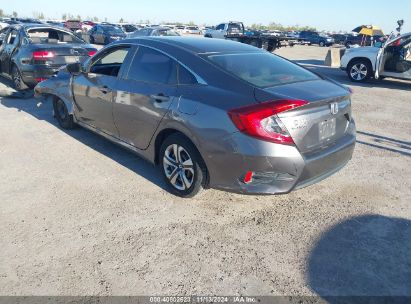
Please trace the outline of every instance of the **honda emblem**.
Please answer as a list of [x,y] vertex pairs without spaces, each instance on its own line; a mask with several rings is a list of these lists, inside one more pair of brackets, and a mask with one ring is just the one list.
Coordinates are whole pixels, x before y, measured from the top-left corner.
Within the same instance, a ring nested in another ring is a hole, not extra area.
[[339,110],[338,103],[331,103],[330,106],[330,111],[332,115],[336,115],[337,114]]

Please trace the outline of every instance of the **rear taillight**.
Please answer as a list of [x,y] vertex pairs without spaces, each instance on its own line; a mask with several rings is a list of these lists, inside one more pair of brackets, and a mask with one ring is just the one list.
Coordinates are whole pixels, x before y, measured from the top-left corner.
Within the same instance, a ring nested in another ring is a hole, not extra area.
[[275,143],[284,144],[294,144],[294,142],[290,135],[281,121],[277,116],[277,114],[305,105],[308,102],[301,100],[279,100],[277,101],[271,101],[243,107],[229,111],[228,114],[235,125],[240,131],[251,136]]
[[33,59],[36,60],[43,60],[48,58],[52,58],[54,57],[54,53],[50,51],[34,51],[33,54]]
[[97,51],[95,50],[90,51],[88,52],[88,56],[90,57],[96,54]]

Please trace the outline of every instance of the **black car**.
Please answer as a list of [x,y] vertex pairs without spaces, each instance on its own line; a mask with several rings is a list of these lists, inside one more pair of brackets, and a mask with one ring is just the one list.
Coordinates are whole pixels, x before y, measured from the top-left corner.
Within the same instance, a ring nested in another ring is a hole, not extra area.
[[334,34],[330,36],[334,39],[334,40],[336,44],[345,44],[345,42],[347,38],[348,35],[346,34]]
[[120,26],[122,30],[126,33],[130,33],[134,32],[139,29],[134,25],[132,24],[121,24],[118,26]]
[[349,34],[351,35],[347,35],[344,45],[348,48],[354,45],[367,46],[372,46],[374,42],[378,41],[382,41],[384,40],[384,36],[378,35],[374,36],[370,36],[359,34],[360,35],[355,35]]
[[167,27],[163,27],[157,26],[159,27],[149,27],[138,30],[128,35],[129,38],[134,38],[148,36],[180,36],[177,32]]
[[332,37],[320,35],[318,32],[312,31],[301,31],[298,40],[300,40],[306,42],[310,44],[316,44],[323,47],[324,46],[330,46],[334,44],[334,40]]
[[103,44],[105,45],[110,43],[116,41],[126,38],[126,35],[119,27],[107,24],[101,24],[94,26],[89,32],[90,38],[90,43],[95,44]]
[[0,36],[0,74],[11,78],[17,91],[33,87],[38,83],[52,76],[58,71],[60,67],[69,63],[80,62],[95,54],[97,50],[93,47],[67,30],[60,28],[46,25],[31,24],[10,25]]

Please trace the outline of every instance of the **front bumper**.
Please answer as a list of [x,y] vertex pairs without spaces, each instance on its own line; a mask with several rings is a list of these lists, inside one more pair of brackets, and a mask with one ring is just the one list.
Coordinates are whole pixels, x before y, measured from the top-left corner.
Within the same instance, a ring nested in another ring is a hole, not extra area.
[[[210,187],[245,194],[282,194],[311,185],[320,181],[335,173],[345,166],[352,156],[356,141],[354,128],[354,132],[345,136],[331,146],[310,155],[302,155],[295,146],[282,145],[266,142],[249,137],[239,132],[232,135],[229,139],[225,140],[224,152],[208,154],[205,159],[210,175]],[[244,175],[249,171],[254,173],[252,181],[244,184]],[[227,152],[228,146],[232,152]]]

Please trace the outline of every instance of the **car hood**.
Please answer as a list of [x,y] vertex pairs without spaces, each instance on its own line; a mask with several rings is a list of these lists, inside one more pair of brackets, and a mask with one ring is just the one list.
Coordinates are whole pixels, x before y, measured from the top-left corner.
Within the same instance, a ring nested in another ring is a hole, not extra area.
[[262,102],[275,99],[295,99],[304,100],[310,102],[320,101],[332,98],[349,95],[350,93],[347,88],[341,85],[325,79],[316,80],[292,83],[263,89],[255,89],[255,97],[258,102]]
[[379,53],[377,52],[381,49],[376,47],[370,46],[366,46],[364,47],[356,47],[350,48],[346,50],[346,53],[350,53],[354,52],[359,53]]

